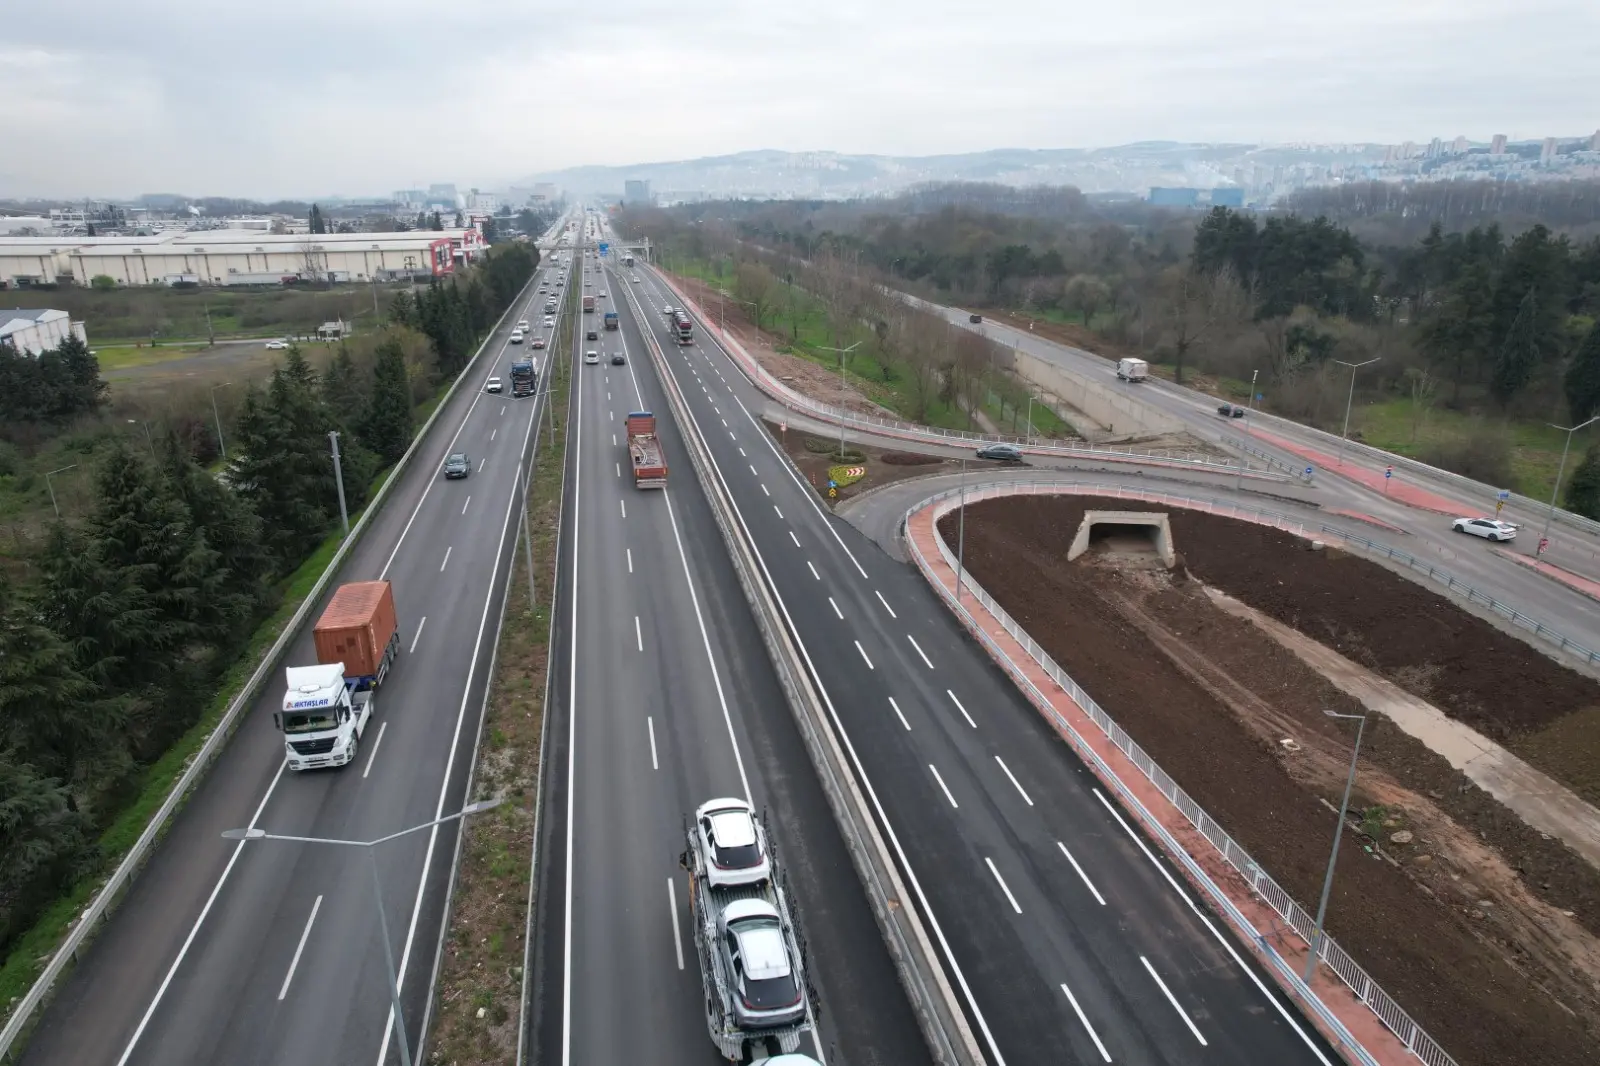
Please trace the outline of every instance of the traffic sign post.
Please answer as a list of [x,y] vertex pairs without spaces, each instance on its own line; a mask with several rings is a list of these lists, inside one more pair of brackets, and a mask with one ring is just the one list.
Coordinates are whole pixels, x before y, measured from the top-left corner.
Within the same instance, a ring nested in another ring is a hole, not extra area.
[[1387,496],[1389,482],[1393,476],[1393,466],[1387,466],[1384,477],[1385,477],[1384,491]]

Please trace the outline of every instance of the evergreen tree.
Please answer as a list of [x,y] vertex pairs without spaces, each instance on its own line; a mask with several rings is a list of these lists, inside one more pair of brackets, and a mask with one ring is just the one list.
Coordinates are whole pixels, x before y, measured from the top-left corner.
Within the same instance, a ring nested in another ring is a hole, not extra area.
[[1600,321],[1596,321],[1586,333],[1565,376],[1564,384],[1570,414],[1574,424],[1581,422],[1600,412]]
[[314,234],[322,234],[327,232],[327,225],[320,208],[317,204],[313,204],[310,209],[309,222],[309,233]]
[[1508,403],[1529,381],[1541,355],[1536,294],[1531,288],[1524,296],[1497,355],[1489,387],[1492,394],[1502,405]]
[[378,348],[371,396],[361,423],[360,438],[363,444],[377,454],[384,463],[394,463],[403,455],[410,442],[413,428],[409,385],[403,350],[397,338],[388,338]]
[[226,575],[225,599],[217,604],[220,614],[230,622],[235,640],[242,637],[265,602],[266,586],[274,571],[273,559],[263,543],[261,522],[245,498],[223,485],[218,479],[199,467],[174,437],[169,437],[165,461],[165,474],[171,490],[188,511],[192,521],[205,532],[206,542],[217,551],[220,565]]
[[1600,444],[1594,444],[1588,448],[1583,461],[1579,466],[1568,485],[1565,500],[1566,509],[1593,520],[1600,520]]
[[389,324],[420,330],[420,324],[417,304],[409,291],[401,290],[391,298],[388,314]]
[[9,952],[16,936],[30,925],[39,912],[75,876],[86,871],[97,853],[89,838],[85,815],[74,809],[65,786],[37,772],[11,752],[0,752],[0,947]]
[[246,391],[234,433],[236,440],[228,478],[261,520],[264,542],[269,546],[281,570],[294,566],[311,550],[330,525],[337,506],[327,431],[333,428],[319,397],[282,367],[275,371],[265,394],[252,387]]
[[346,346],[341,343],[322,378],[321,388],[323,400],[330,412],[343,429],[351,428],[358,412],[362,411],[367,392],[366,385]]
[[431,215],[430,228],[434,231],[441,231],[444,229],[440,212],[436,211]]
[[160,612],[147,593],[142,572],[114,567],[102,557],[98,544],[60,522],[51,529],[38,562],[43,578],[38,603],[41,619],[70,645],[81,670],[106,692],[132,693],[165,678],[175,646],[168,631],[160,625]]

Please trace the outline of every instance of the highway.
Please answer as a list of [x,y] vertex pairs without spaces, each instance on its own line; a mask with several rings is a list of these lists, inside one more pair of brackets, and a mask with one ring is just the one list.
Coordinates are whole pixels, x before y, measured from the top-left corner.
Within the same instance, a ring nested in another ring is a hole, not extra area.
[[[519,316],[534,319],[531,282],[466,375],[339,576],[344,581],[384,578],[393,581],[402,637],[401,654],[381,689],[356,760],[344,769],[297,774],[286,770],[283,737],[271,722],[283,699],[282,672],[268,684],[123,901],[47,1008],[22,1060],[32,1066],[220,1063],[295,1066],[399,1061],[389,1036],[390,998],[365,849],[269,841],[231,842],[220,837],[225,829],[251,826],[282,834],[365,841],[459,810],[477,733],[515,533],[511,518],[539,402],[484,392],[487,377],[507,374],[509,333]],[[376,854],[411,1048],[422,1023],[457,828],[452,824],[386,844]],[[473,458],[471,477],[445,483],[439,470],[446,455],[459,449]],[[293,644],[284,665],[315,662],[309,624]]]
[[[624,279],[579,265],[568,283],[598,300],[594,314],[583,314],[577,339],[556,608],[553,673],[536,869],[533,981],[527,1020],[534,1062],[566,1065],[638,1060],[662,1064],[721,1062],[707,1032],[700,971],[691,936],[687,875],[679,868],[687,814],[714,796],[746,797],[771,817],[772,842],[807,940],[817,1028],[802,1050],[831,1064],[928,1062],[928,1055],[819,786],[704,496],[643,349],[641,327],[620,297]],[[640,491],[633,484],[622,423],[629,411],[655,411],[669,469],[668,489]],[[604,331],[603,312],[618,310],[620,330]],[[583,351],[601,352],[599,365],[583,365]]]
[[701,327],[694,347],[680,348],[668,338],[662,306],[677,302],[646,268],[639,268],[638,316],[661,347],[756,553],[871,801],[979,1042],[990,1062],[1328,1063],[1334,1056],[1119,813],[1110,808],[1087,772],[953,620],[921,578],[844,523],[827,516],[755,417],[763,400]]

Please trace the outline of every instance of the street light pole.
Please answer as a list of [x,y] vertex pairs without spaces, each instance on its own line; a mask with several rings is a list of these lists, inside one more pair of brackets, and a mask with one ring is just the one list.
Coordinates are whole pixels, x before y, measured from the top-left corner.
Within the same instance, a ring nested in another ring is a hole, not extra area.
[[127,420],[130,424],[137,424],[141,425],[147,438],[147,441],[153,461],[157,458],[153,443],[153,438],[148,427],[148,422],[144,420],[131,418]]
[[227,456],[224,438],[215,394],[217,389],[229,386],[233,382],[225,382],[211,387],[210,393],[217,433],[219,446],[222,458],[226,460]]
[[[1339,360],[1333,360],[1339,364],[1351,368],[1352,373],[1349,391],[1347,398],[1347,406],[1338,459],[1338,465],[1342,467],[1342,462],[1348,435],[1348,428],[1353,398],[1353,388],[1357,369],[1380,361],[1382,357],[1376,357],[1358,364],[1354,364]],[[1254,391],[1252,387],[1252,396]]]
[[371,840],[364,841],[277,834],[253,827],[226,830],[220,835],[226,839],[242,841],[255,840],[271,840],[299,843],[334,845],[364,848],[368,852],[375,902],[383,941],[394,1029],[397,1038],[402,1066],[412,1066],[403,1017],[403,1011],[381,892],[381,884],[376,861],[376,846],[392,840],[493,808],[503,802],[503,796],[470,804],[452,814]]
[[60,520],[60,510],[53,492],[53,484],[50,482],[53,475],[76,468],[77,464],[72,464],[47,472],[45,475],[47,482],[47,486],[57,520]]
[[1358,721],[1358,732],[1354,747],[1348,776],[1341,803],[1332,847],[1320,899],[1303,980],[1307,984],[1311,982],[1324,934],[1324,921],[1335,871],[1335,865],[1344,830],[1350,795],[1353,787],[1366,716],[1362,714],[1345,714],[1324,710],[1326,717]]
[[338,441],[339,435],[338,431],[328,431],[331,445],[337,492],[341,515],[344,536],[348,537],[350,530],[343,483],[342,478],[342,469]]
[[840,431],[839,456],[842,461],[845,448],[844,394],[847,393],[845,356],[859,347],[862,342],[858,341],[847,348],[842,349],[834,347],[822,346],[821,350],[838,353],[840,358],[841,396],[839,412],[839,427]]
[[1600,420],[1600,415],[1596,415],[1576,426],[1568,428],[1549,424],[1553,428],[1561,430],[1567,434],[1547,514],[1541,535],[1536,545],[1535,555],[1539,555],[1539,546],[1545,542],[1556,508],[1561,484],[1573,434]]

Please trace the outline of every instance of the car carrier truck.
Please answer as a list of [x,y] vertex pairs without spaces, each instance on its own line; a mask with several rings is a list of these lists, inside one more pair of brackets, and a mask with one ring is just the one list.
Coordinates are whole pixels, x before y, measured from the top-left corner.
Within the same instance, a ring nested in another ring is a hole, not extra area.
[[400,643],[392,586],[386,581],[345,583],[334,594],[312,631],[317,665],[286,667],[286,691],[281,712],[274,713],[274,724],[285,736],[285,752],[291,770],[300,770],[347,765],[356,759],[360,738],[375,711],[374,692],[380,686],[397,656]]

